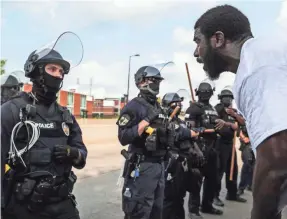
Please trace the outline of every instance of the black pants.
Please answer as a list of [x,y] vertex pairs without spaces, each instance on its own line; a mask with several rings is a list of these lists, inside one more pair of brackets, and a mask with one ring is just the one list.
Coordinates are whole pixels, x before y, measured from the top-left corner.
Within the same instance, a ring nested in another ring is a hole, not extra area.
[[[215,149],[215,142],[213,141],[208,148],[209,148],[206,152],[205,154],[206,158],[206,163],[202,171],[202,175],[204,176],[203,189],[202,208],[207,209],[213,208],[212,207],[213,200],[214,198],[216,193],[218,178],[218,154],[216,150]],[[200,202],[200,190],[202,183],[202,178],[198,177],[194,188],[190,194],[189,201],[189,208],[190,212],[196,212],[199,210]]]
[[[163,202],[164,196],[164,188],[165,184],[164,179],[164,162],[141,162],[139,170],[139,177],[135,179],[130,177],[126,178],[122,193],[122,207],[125,214],[125,219],[161,219],[162,217]],[[131,197],[124,196],[124,193],[128,187],[131,193]]]
[[251,166],[251,165],[247,163],[243,163],[242,169],[241,170],[241,174],[239,186],[239,189],[243,189],[242,190],[246,189],[247,186],[251,187],[252,185],[253,170],[253,166]]
[[178,161],[175,165],[176,165],[175,172],[173,173],[169,173],[165,174],[165,190],[164,194],[163,215],[163,219],[184,219],[185,217],[184,202],[184,198],[186,194],[187,187],[191,182],[191,178],[189,178],[189,174],[188,172],[184,172],[181,162]]
[[2,212],[3,219],[80,219],[79,212],[71,200],[69,199],[53,204],[46,205],[43,211],[39,212],[33,212],[29,211],[26,203],[24,202],[22,203],[16,202],[14,198],[12,198],[12,200],[8,207],[7,212],[4,213]]
[[190,173],[189,174],[191,179],[190,182],[188,192],[189,190],[189,195],[188,206],[189,212],[195,213],[199,212],[200,203],[201,197],[200,199],[200,194],[203,178],[203,176],[201,170],[197,169],[192,169]]
[[239,188],[243,190],[248,186],[252,187],[252,182],[253,172],[255,161],[255,157],[250,146],[247,146],[243,149],[241,158],[242,156],[243,165],[241,171],[241,177],[240,181]]
[[237,192],[237,186],[238,168],[236,150],[235,152],[234,163],[233,174],[233,178],[234,179],[230,180],[230,172],[232,156],[232,151],[233,143],[231,142],[227,143],[219,140],[218,144],[219,158],[220,159],[218,184],[217,185],[216,196],[218,197],[220,196],[221,186],[221,182],[224,174],[225,172],[225,178],[227,193],[230,198],[236,198]]

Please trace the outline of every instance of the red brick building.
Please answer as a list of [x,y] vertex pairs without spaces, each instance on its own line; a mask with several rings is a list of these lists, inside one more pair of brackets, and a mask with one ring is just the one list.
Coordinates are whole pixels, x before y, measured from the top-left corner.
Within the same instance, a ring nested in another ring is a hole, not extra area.
[[102,99],[94,99],[93,104],[93,116],[96,117],[115,117],[119,115],[121,107],[121,103],[120,105],[121,99],[119,98],[106,98]]
[[[93,114],[93,97],[84,94],[76,93],[75,90],[65,91],[67,90],[60,90],[59,93],[57,101],[61,106],[64,106],[68,108],[72,114],[76,117],[86,117],[91,118]],[[23,89],[23,91],[28,92],[30,92],[32,88],[32,84],[24,84]]]

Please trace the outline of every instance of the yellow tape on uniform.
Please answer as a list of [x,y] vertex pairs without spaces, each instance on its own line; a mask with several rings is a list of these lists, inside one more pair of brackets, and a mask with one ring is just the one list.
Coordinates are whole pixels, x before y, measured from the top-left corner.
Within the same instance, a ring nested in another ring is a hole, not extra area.
[[5,164],[5,174],[7,172],[11,169],[9,165],[7,164]]

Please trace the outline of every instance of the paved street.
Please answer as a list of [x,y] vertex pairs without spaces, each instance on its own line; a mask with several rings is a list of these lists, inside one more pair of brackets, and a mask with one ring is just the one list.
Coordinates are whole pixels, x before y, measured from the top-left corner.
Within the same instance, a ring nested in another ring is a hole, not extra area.
[[[123,215],[121,209],[121,197],[120,190],[116,186],[117,178],[118,180],[119,171],[114,171],[95,177],[87,178],[83,180],[77,184],[75,193],[79,204],[79,209],[81,213],[81,219],[122,219]],[[225,201],[224,214],[222,217],[205,215],[206,219],[222,218],[223,219],[247,219],[251,208],[251,193],[247,191],[244,197],[248,199],[248,203],[241,204]],[[225,194],[225,191],[222,192],[222,198]]]
[[[79,204],[79,208],[81,215],[81,219],[123,219],[123,214],[121,210],[121,194],[116,185],[119,173],[118,169],[121,167],[123,158],[120,155],[120,150],[124,148],[118,144],[117,133],[116,120],[113,119],[109,120],[95,120],[79,121],[80,124],[83,131],[84,140],[88,147],[89,153],[86,167],[82,170],[75,170],[78,177],[78,181],[75,187],[75,193]],[[243,196],[248,199],[248,203],[242,204],[225,201],[224,215],[220,217],[205,215],[205,219],[213,219],[217,218],[228,219],[247,219],[250,214],[252,197],[249,191]],[[238,150],[238,164],[241,168],[240,152]],[[225,196],[225,190],[223,190],[221,195],[223,201]],[[287,214],[281,219],[287,219]]]

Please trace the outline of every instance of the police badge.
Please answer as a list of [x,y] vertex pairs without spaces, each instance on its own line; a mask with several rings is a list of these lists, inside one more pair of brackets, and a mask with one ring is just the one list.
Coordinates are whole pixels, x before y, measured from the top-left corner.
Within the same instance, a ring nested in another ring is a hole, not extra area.
[[64,132],[66,136],[69,136],[70,132],[68,125],[64,122],[62,124],[63,133]]

